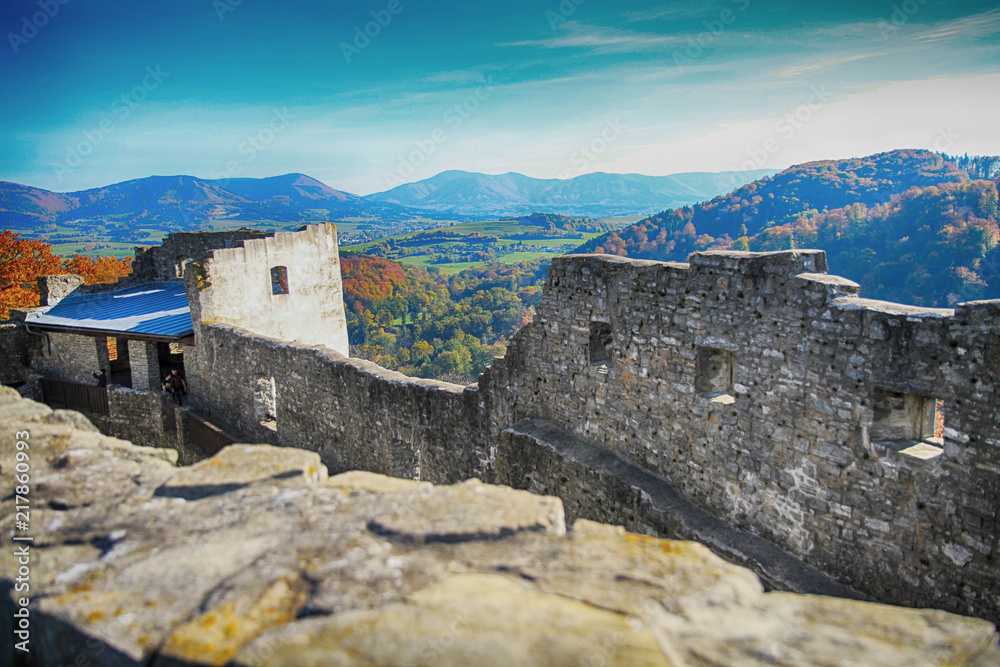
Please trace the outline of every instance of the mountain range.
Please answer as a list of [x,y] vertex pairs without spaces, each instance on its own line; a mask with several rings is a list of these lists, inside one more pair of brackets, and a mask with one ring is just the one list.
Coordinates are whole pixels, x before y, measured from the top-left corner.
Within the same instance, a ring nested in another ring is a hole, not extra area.
[[294,224],[313,221],[374,220],[382,227],[389,223],[425,218],[434,220],[508,217],[542,211],[594,217],[643,214],[669,206],[691,204],[732,189],[767,172],[691,173],[657,178],[632,174],[589,174],[566,180],[536,179],[514,173],[491,175],[453,171],[385,192],[362,196],[336,190],[307,175],[294,174],[258,179],[247,178],[211,180],[188,176],[154,176],[76,192],[59,193],[10,182],[0,182],[0,227],[24,233],[40,233],[48,226],[70,223],[78,227],[110,227],[123,236],[130,228],[158,229],[166,232],[199,229],[213,222],[238,221]]
[[370,200],[334,189],[304,174],[290,174],[270,178],[209,180],[188,176],[152,176],[87,190],[62,194],[13,183],[0,183],[0,225],[7,229],[30,231],[52,223],[93,221],[97,223],[115,222],[146,227],[165,227],[173,231],[193,230],[209,220],[235,220],[287,222],[337,220],[352,217],[377,217],[392,220],[413,218],[415,213],[404,206]]
[[513,172],[497,175],[451,170],[418,182],[401,185],[384,192],[368,195],[367,199],[456,215],[479,217],[515,217],[538,212],[546,212],[597,218],[630,215],[643,215],[667,208],[682,206],[706,200],[749,182],[776,173],[772,170],[710,173],[702,172],[679,173],[667,176],[648,176],[637,174],[613,174],[601,172],[581,175],[570,179],[537,179]]

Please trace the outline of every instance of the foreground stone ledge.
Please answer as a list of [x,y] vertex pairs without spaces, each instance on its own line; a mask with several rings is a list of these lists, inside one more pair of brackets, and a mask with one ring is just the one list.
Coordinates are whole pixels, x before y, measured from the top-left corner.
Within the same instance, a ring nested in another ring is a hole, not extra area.
[[[260,445],[235,445],[190,468],[178,468],[169,450],[152,450],[100,435],[82,417],[26,401],[0,389],[0,467],[3,489],[0,516],[8,544],[0,553],[4,587],[0,663],[28,665],[168,665],[525,664],[1000,665],[995,628],[988,622],[938,611],[905,609],[832,598],[765,592],[752,572],[721,560],[700,544],[631,534],[622,529],[579,519],[567,533],[560,500],[476,481],[438,487],[356,471],[328,478],[315,453]],[[31,433],[31,653],[23,656],[11,643],[14,504],[15,432]]]

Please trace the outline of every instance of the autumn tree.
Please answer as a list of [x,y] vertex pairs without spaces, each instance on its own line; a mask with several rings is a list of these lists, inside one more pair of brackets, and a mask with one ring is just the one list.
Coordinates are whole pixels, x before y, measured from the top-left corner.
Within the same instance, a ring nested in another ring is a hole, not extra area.
[[6,320],[9,316],[9,309],[36,306],[40,303],[36,279],[40,276],[59,272],[63,261],[53,254],[51,245],[39,240],[23,239],[11,230],[0,231],[0,320]]
[[52,246],[44,241],[32,239],[24,239],[12,231],[6,230],[0,233],[0,320],[8,319],[10,308],[34,307],[39,304],[37,278],[46,274],[73,273],[84,277],[85,284],[112,283],[131,272],[131,258],[119,259],[112,257],[100,257],[96,259],[79,254],[65,261],[52,253]]
[[109,256],[102,256],[95,259],[86,255],[76,254],[62,264],[65,271],[83,276],[86,284],[113,283],[131,273],[132,257],[121,259]]

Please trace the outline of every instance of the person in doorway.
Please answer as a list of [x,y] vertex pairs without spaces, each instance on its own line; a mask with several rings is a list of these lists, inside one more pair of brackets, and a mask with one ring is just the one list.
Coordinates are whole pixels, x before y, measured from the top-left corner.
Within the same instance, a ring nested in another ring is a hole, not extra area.
[[183,406],[183,396],[186,392],[186,382],[176,369],[172,369],[170,373],[164,380],[164,385],[165,389],[171,392],[174,402],[178,405]]
[[98,373],[92,372],[92,376],[97,380],[97,387],[106,387],[108,383],[107,377],[106,370],[102,368]]

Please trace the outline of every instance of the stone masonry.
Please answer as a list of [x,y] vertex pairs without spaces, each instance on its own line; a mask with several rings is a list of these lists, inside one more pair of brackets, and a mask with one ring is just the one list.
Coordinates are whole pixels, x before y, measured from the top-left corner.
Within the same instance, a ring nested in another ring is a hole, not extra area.
[[[522,474],[531,464],[531,450],[504,432],[527,418],[546,421],[670,485],[695,506],[772,543],[872,599],[1000,619],[1000,580],[997,508],[1000,504],[1000,335],[1000,302],[961,303],[955,310],[914,308],[859,298],[857,284],[828,274],[822,251],[789,251],[777,253],[697,252],[688,264],[639,261],[607,256],[570,256],[554,259],[536,319],[513,338],[508,351],[471,388],[408,378],[362,361],[345,358],[327,346],[297,344],[240,320],[239,313],[210,318],[228,281],[217,257],[189,269],[189,286],[199,345],[187,358],[194,407],[249,440],[312,449],[333,472],[361,469],[448,484],[473,476],[535,488],[555,488],[583,517],[611,516],[640,530],[662,533],[638,481],[613,501],[596,495],[585,478],[576,483]],[[260,386],[273,390],[274,419],[261,420]],[[943,438],[933,431],[937,401],[943,401]]]
[[[768,539],[876,599],[911,605],[930,605],[996,618],[1000,594],[997,510],[1000,505],[1000,302],[961,303],[955,311],[913,308],[857,298],[858,285],[827,274],[822,251],[776,253],[697,253],[689,265],[634,261],[602,256],[574,256],[554,259],[537,319],[514,337],[506,358],[488,370],[479,387],[493,398],[494,431],[526,417],[543,418],[610,449],[667,480],[696,504]],[[884,397],[908,396],[913,404],[944,400],[944,438],[937,442],[931,433],[896,433],[898,440],[874,440],[893,404]],[[611,328],[607,363],[592,363],[588,354],[595,329]],[[934,452],[934,443],[944,449],[928,460],[911,455],[911,446]],[[712,364],[726,366],[722,383],[714,385]]]
[[[711,252],[693,254],[689,263],[663,263],[604,256],[567,256],[554,259],[535,320],[513,336],[508,350],[470,387],[405,377],[365,361],[347,358],[336,235],[332,225],[321,225],[212,252],[184,269],[197,339],[184,354],[192,409],[246,441],[308,449],[333,473],[361,470],[447,485],[473,477],[561,497],[570,517],[611,521],[645,533],[703,541],[719,554],[754,568],[773,588],[873,599],[1000,620],[1000,518],[1000,302],[974,302],[947,309],[926,309],[860,299],[856,283],[826,274],[825,253],[808,250],[767,253]],[[53,336],[61,367],[90,369]]]
[[[775,665],[992,666],[1000,662],[996,631],[991,623],[934,610],[912,610],[837,598],[765,592],[752,572],[723,561],[698,543],[656,539],[585,520],[566,525],[560,500],[472,480],[444,487],[356,471],[330,477],[314,452],[263,445],[234,445],[191,467],[175,467],[176,453],[103,436],[81,415],[23,400],[9,388],[0,388],[0,519],[4,532],[34,538],[0,550],[0,663],[17,667],[84,665],[99,667],[177,666],[298,667],[305,665]],[[16,494],[30,502],[30,529],[15,528]],[[30,455],[28,481],[15,478],[19,453]]]
[[332,224],[311,225],[299,233],[281,232],[269,238],[248,240],[239,247],[209,251],[205,260],[193,264],[194,271],[186,273],[197,298],[192,300],[192,314],[197,328],[199,322],[235,324],[253,333],[308,345],[323,345],[347,356],[348,347],[336,229]]

